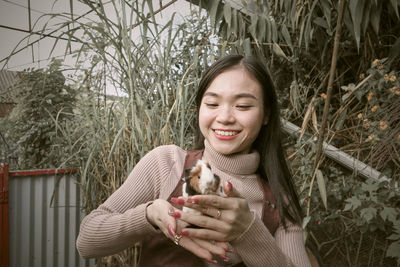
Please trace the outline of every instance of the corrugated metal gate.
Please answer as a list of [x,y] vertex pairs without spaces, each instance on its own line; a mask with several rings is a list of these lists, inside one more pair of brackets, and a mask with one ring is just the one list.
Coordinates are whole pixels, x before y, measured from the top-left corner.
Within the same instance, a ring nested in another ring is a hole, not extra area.
[[[84,215],[80,208],[80,191],[73,170],[67,170],[12,171],[8,173],[9,239],[9,266],[15,267],[24,266],[66,266],[94,266],[94,260],[86,260],[80,257],[75,246],[75,241],[79,231],[80,222]],[[6,240],[2,239],[1,243],[2,259]],[[2,201],[1,207],[2,219],[6,213]],[[1,261],[0,266],[8,266]]]

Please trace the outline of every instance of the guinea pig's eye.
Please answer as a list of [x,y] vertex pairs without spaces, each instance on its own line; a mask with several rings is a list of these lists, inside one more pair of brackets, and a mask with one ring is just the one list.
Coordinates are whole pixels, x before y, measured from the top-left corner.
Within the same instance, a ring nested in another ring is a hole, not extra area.
[[197,176],[198,179],[200,179],[200,176]]

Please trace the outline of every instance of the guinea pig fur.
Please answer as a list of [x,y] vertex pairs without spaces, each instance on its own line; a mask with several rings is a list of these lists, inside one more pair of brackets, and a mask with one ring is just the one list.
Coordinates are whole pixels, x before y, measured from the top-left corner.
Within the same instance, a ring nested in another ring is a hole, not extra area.
[[[205,194],[211,194],[215,195],[226,196],[224,192],[223,188],[220,183],[220,177],[212,173],[210,166],[205,160],[198,160],[196,164],[193,168],[186,170],[185,177],[185,182],[182,188],[182,195],[185,197],[189,197],[194,195]],[[183,207],[183,211],[198,214],[202,213],[186,207]]]

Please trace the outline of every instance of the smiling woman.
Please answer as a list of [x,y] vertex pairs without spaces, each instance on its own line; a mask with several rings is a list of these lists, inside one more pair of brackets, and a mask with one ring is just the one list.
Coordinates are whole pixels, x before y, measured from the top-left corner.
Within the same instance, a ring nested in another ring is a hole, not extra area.
[[259,132],[262,125],[267,123],[267,117],[263,110],[263,95],[261,86],[244,67],[239,65],[227,70],[216,77],[205,92],[200,105],[199,116],[199,124],[201,132],[215,150],[221,154],[248,153]]
[[[142,245],[139,266],[207,266],[211,263],[217,266],[311,266],[304,245],[301,224],[302,214],[281,145],[279,111],[274,87],[267,71],[259,60],[232,54],[219,60],[206,70],[199,84],[196,100],[198,107],[198,122],[197,151],[186,151],[174,145],[157,147],[140,160],[122,186],[101,205],[83,220],[77,242],[78,250],[83,257],[95,257],[113,254],[141,241]],[[194,160],[200,158],[208,162],[212,173],[220,178],[224,193],[220,195],[198,195],[183,199],[181,179],[187,167],[192,167]],[[200,211],[200,213],[187,213],[182,210],[182,206]]]

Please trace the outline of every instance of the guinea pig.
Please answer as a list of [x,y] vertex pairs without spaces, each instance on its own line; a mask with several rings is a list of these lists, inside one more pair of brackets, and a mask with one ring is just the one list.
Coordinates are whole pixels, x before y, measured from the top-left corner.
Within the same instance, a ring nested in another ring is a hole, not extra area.
[[[220,182],[220,177],[212,172],[210,166],[208,162],[204,160],[198,160],[196,164],[193,168],[185,170],[185,174],[184,183],[182,187],[182,195],[187,198],[194,195],[205,194],[217,195],[226,197],[226,195]],[[183,207],[183,212],[188,212],[194,214],[201,214],[201,212],[187,207]]]

